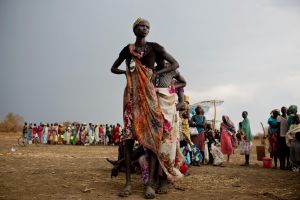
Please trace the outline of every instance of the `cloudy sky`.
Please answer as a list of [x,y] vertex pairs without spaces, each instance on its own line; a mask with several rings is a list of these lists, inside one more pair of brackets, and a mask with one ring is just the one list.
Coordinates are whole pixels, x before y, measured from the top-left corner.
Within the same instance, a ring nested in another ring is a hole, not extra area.
[[[132,30],[132,24],[137,17],[144,17],[150,21],[151,29],[147,40],[160,43],[176,58],[180,65],[179,69],[187,81],[186,94],[190,96],[192,103],[212,99],[220,99],[225,101],[218,109],[218,119],[223,114],[229,115],[236,124],[241,120],[241,112],[247,109],[254,134],[261,130],[259,123],[261,121],[265,123],[271,109],[294,104],[300,106],[299,82],[300,77],[300,3],[296,0],[260,0],[242,1],[236,0],[224,1],[220,0],[209,1],[199,0],[191,1],[169,0],[161,1],[121,0],[28,0],[24,1],[10,0],[0,0],[0,112],[0,117],[4,117],[9,112],[19,113],[27,120],[35,122],[73,120],[109,123],[122,122],[122,97],[125,84],[125,76],[110,73],[110,67],[123,47],[135,40]],[[212,118],[210,110],[206,118]]]

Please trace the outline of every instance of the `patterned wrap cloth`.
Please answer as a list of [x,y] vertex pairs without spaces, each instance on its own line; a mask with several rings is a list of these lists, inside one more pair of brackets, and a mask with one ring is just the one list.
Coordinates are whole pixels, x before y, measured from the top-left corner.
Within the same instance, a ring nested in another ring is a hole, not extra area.
[[[175,101],[175,94],[163,93],[167,91],[161,91],[157,92],[153,84],[150,80],[153,73],[152,70],[143,65],[140,60],[144,53],[139,54],[134,51],[134,45],[129,45],[129,49],[132,55],[131,65],[126,68],[127,85],[124,92],[124,100],[123,105],[124,113],[123,117],[124,121],[124,140],[131,139],[136,139],[142,145],[156,154],[162,169],[166,174],[170,181],[174,181],[183,176],[178,169],[184,158],[181,153],[178,145],[175,144],[178,142],[178,116],[175,116],[176,112]],[[169,107],[173,106],[174,110],[163,109]],[[158,98],[157,94],[163,95]],[[174,155],[180,155],[177,157]]]

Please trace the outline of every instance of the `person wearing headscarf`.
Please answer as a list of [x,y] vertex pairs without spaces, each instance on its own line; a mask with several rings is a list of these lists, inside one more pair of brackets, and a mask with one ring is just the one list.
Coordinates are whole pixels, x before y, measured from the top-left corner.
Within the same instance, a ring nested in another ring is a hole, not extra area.
[[241,165],[244,166],[249,166],[250,153],[251,151],[250,146],[251,148],[252,135],[250,126],[250,122],[248,118],[248,113],[247,111],[243,111],[242,114],[243,119],[241,129],[241,133],[243,134],[241,137],[243,142],[242,143],[241,152],[244,156],[245,154],[245,164]]
[[295,122],[296,118],[295,120],[297,113],[297,106],[295,105],[291,105],[290,107],[289,105],[288,112],[288,126],[290,129],[291,125],[295,124]]
[[[125,146],[126,182],[124,189],[119,194],[119,196],[128,196],[131,194],[130,157],[133,147],[135,139],[149,151],[149,180],[145,190],[145,198],[155,198],[155,193],[153,186],[154,178],[155,174],[154,170],[156,165],[157,159],[162,166],[162,159],[159,154],[159,149],[163,133],[163,116],[159,106],[157,97],[153,83],[153,80],[157,75],[172,71],[179,67],[177,61],[159,44],[152,42],[147,42],[146,39],[150,29],[150,24],[146,19],[138,18],[133,25],[133,31],[136,37],[135,43],[125,46],[111,68],[111,72],[117,74],[126,74],[127,81],[127,85],[124,92],[123,105],[123,113],[124,125],[123,142]],[[170,63],[170,67],[153,72],[155,63],[158,57],[161,57]],[[126,65],[126,70],[118,69],[125,59]]]
[[274,159],[274,168],[277,168],[278,149],[278,145],[279,127],[280,125],[278,121],[277,122],[277,118],[279,115],[279,110],[277,109],[273,109],[275,110],[272,110],[270,114],[271,114],[270,118],[268,120],[269,127],[268,131],[269,147],[270,157]]
[[236,134],[236,130],[234,124],[229,118],[227,115],[223,115],[222,118],[222,122],[220,126],[221,142],[221,150],[224,155],[227,155],[227,160],[229,163],[230,159],[230,156],[233,152],[232,136],[235,134]]

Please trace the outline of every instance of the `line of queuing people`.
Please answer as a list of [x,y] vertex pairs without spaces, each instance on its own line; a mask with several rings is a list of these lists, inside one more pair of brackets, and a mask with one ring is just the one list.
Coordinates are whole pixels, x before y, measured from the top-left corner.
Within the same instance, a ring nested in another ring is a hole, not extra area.
[[[183,122],[182,125],[181,134],[185,137],[181,137],[181,142],[183,149],[189,149],[189,144],[195,144],[200,151],[202,156],[201,162],[204,163],[216,165],[222,165],[224,161],[224,156],[228,155],[227,156],[227,161],[231,160],[230,159],[230,155],[234,153],[234,149],[238,148],[240,145],[240,154],[245,155],[245,163],[241,164],[241,166],[249,166],[249,163],[251,147],[252,135],[247,111],[242,112],[243,121],[239,123],[239,128],[237,131],[234,124],[227,115],[222,116],[222,122],[219,130],[213,130],[212,125],[208,123],[204,115],[204,110],[199,106],[195,108],[196,113],[190,119],[186,119],[185,126]],[[186,155],[186,161],[189,161],[192,154],[185,150],[183,155]],[[200,163],[196,163],[190,162],[190,164],[196,165],[200,165]],[[188,100],[186,103],[188,104]]]
[[74,123],[70,125],[65,126],[62,124],[55,123],[53,124],[45,123],[41,123],[38,125],[32,123],[28,124],[25,122],[23,129],[23,137],[27,137],[29,144],[33,143],[52,144],[61,144],[84,145],[118,145],[123,131],[121,126],[118,122],[116,125],[85,123],[80,124],[78,123]]
[[270,156],[274,161],[274,168],[277,168],[278,159],[279,157],[280,169],[291,169],[299,171],[300,165],[300,117],[297,113],[297,105],[292,105],[287,109],[284,105],[281,109],[281,112],[277,109],[272,110],[269,117],[268,122],[269,127],[268,132],[269,148]]

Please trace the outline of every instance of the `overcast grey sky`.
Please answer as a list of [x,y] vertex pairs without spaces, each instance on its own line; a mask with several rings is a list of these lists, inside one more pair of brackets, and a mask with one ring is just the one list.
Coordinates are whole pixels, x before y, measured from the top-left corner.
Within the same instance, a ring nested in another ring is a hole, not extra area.
[[[10,111],[22,115],[28,122],[75,120],[109,123],[122,122],[122,98],[125,85],[125,76],[115,75],[110,72],[110,67],[123,47],[135,40],[132,30],[132,24],[138,16],[150,20],[151,28],[147,40],[160,43],[176,58],[180,65],[179,69],[187,81],[186,94],[190,96],[192,103],[209,99],[221,99],[225,101],[218,109],[218,119],[223,114],[228,114],[237,124],[241,119],[241,112],[247,109],[254,134],[260,129],[259,121],[266,122],[271,109],[293,104],[300,105],[300,94],[299,90],[300,70],[300,0],[256,0],[246,1],[234,0],[224,1],[220,0],[210,1],[197,0],[193,1],[168,0],[162,1],[118,0],[28,0],[24,1],[10,0],[0,0],[0,90],[1,94],[0,107],[0,116],[4,117]],[[206,117],[211,118],[211,112]]]

